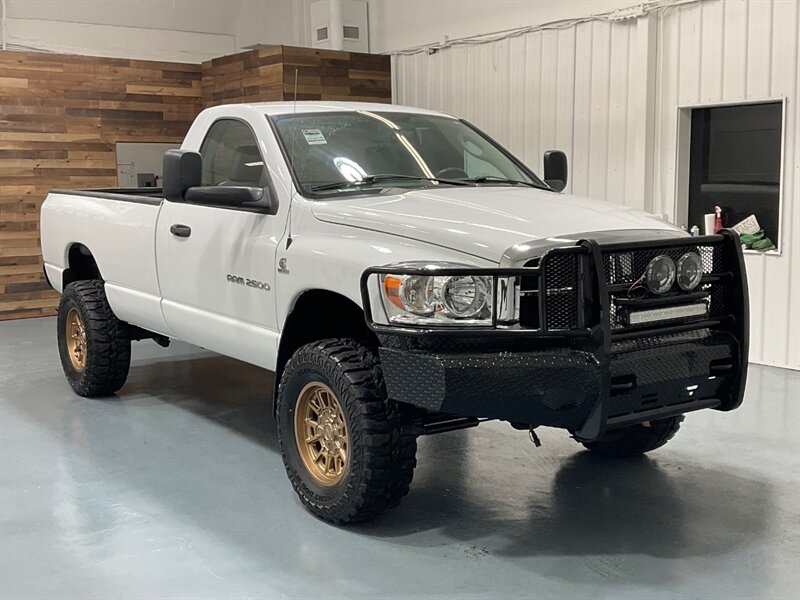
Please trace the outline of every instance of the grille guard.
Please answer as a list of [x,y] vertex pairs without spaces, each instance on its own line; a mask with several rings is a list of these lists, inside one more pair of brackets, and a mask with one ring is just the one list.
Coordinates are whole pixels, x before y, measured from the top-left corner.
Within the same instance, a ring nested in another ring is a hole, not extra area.
[[[748,291],[743,255],[738,235],[731,230],[722,230],[716,235],[697,237],[678,237],[666,240],[600,244],[592,240],[581,240],[574,245],[555,248],[545,252],[535,266],[511,268],[478,268],[450,267],[434,270],[412,267],[372,267],[365,270],[360,279],[362,299],[367,324],[374,333],[398,336],[459,337],[479,338],[495,336],[518,339],[562,340],[571,345],[593,353],[601,367],[603,392],[590,417],[576,436],[593,440],[605,429],[607,421],[608,399],[611,386],[610,363],[613,358],[613,343],[702,329],[729,332],[739,343],[739,368],[738,379],[730,398],[721,400],[718,410],[731,410],[741,405],[746,379],[748,351]],[[718,246],[723,258],[724,271],[704,275],[700,285],[726,281],[730,288],[725,294],[725,313],[672,323],[652,324],[615,331],[612,327],[612,296],[621,289],[620,284],[609,285],[603,257],[615,252],[626,253],[662,251],[674,251],[687,246]],[[491,326],[437,326],[388,325],[375,322],[368,288],[370,277],[387,274],[432,275],[440,276],[463,275],[493,276],[493,301]],[[504,277],[535,278],[538,284],[538,330],[519,325],[505,326],[497,320],[497,280]],[[574,328],[551,328],[548,318],[548,268],[566,256],[574,257],[579,281],[574,287],[576,310]]]
[[[539,266],[533,267],[501,268],[485,268],[451,267],[432,269],[409,267],[372,267],[365,270],[361,277],[361,293],[367,324],[374,332],[396,334],[421,335],[472,336],[477,335],[508,334],[533,337],[590,337],[593,332],[592,327],[582,327],[571,329],[545,330],[516,327],[505,327],[498,323],[496,302],[493,302],[491,325],[473,325],[464,327],[452,326],[441,326],[385,325],[374,322],[368,287],[369,278],[375,275],[428,275],[445,276],[468,275],[493,277],[492,297],[497,298],[497,278],[538,276],[542,274],[549,261],[556,257],[567,255],[575,255],[590,256],[590,251],[587,246],[581,244],[549,250],[542,256]],[[546,291],[544,278],[540,278],[540,294]],[[543,302],[539,304],[542,317],[547,312]]]

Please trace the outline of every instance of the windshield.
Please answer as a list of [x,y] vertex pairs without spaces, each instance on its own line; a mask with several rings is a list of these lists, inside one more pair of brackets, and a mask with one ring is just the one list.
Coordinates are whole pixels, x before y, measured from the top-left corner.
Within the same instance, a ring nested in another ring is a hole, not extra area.
[[272,118],[301,191],[313,197],[322,197],[384,187],[414,188],[455,185],[496,185],[523,184],[549,189],[536,177],[483,135],[462,121],[444,116],[407,113],[354,111],[348,112],[314,113],[276,116]]

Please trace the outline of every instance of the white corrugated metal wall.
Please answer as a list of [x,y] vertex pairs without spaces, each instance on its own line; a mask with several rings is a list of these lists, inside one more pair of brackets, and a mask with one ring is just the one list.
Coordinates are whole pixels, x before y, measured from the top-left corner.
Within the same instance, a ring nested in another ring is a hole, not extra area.
[[774,98],[787,98],[784,147],[782,255],[747,255],[751,294],[751,359],[757,362],[800,369],[800,201],[799,68],[800,4],[795,0],[708,0],[651,10],[646,16],[620,21],[593,20],[482,44],[456,45],[431,53],[397,54],[393,61],[394,102],[452,112],[477,124],[540,172],[543,151],[556,148],[564,150],[570,158],[569,192],[622,202],[674,218],[679,206],[679,173],[678,120],[681,106]]
[[795,0],[729,0],[702,3],[664,11],[659,17],[657,122],[654,160],[656,211],[672,214],[676,197],[678,106],[776,98],[786,98],[782,207],[782,255],[749,254],[746,258],[751,302],[751,356],[755,362],[800,368],[800,136],[797,131],[800,120],[800,66],[798,59],[798,38],[800,34],[800,4]]

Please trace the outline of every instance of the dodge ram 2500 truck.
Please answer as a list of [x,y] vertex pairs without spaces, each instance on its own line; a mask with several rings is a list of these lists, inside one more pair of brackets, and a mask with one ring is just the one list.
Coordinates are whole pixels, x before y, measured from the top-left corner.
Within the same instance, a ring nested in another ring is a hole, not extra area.
[[748,355],[747,289],[740,242],[731,231],[696,238],[651,215],[619,205],[563,194],[567,179],[567,158],[557,150],[545,153],[543,179],[471,124],[447,114],[389,105],[350,103],[266,103],[212,107],[199,114],[180,149],[166,152],[163,189],[52,191],[41,209],[41,235],[46,278],[62,295],[57,319],[59,352],[67,380],[79,396],[103,396],[123,388],[129,369],[131,341],[150,338],[164,345],[175,338],[275,371],[274,410],[287,475],[304,505],[324,520],[343,523],[367,519],[400,502],[412,480],[418,436],[474,426],[486,419],[505,420],[537,441],[537,426],[563,428],[587,449],[613,457],[639,454],[662,446],[676,433],[685,413],[702,409],[732,410],[742,402]]

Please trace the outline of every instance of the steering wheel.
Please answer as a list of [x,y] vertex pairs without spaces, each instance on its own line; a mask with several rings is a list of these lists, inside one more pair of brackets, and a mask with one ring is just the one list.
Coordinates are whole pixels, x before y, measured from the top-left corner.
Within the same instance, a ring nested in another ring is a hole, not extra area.
[[[435,178],[450,179],[465,179],[469,178],[468,174],[460,167],[447,167],[442,169],[441,169],[435,173]],[[448,173],[452,173],[452,175],[447,175]]]

